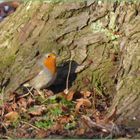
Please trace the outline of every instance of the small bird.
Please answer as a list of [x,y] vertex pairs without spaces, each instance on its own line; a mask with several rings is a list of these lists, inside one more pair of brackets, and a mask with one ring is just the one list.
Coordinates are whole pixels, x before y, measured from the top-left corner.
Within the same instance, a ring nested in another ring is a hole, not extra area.
[[56,55],[53,53],[47,53],[49,54],[45,54],[39,61],[38,64],[40,68],[40,70],[36,76],[34,77],[28,82],[30,86],[31,86],[38,91],[38,93],[42,96],[41,92],[40,90],[48,87],[55,81],[57,74],[56,59]]

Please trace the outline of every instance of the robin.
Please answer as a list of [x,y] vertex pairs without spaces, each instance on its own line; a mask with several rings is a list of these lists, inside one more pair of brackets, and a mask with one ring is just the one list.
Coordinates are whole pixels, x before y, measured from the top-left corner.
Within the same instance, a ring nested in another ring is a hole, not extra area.
[[30,86],[31,86],[38,91],[38,92],[42,97],[41,90],[42,89],[49,87],[55,80],[57,75],[56,60],[56,55],[52,53],[47,53],[49,54],[45,54],[39,61],[38,64],[40,68],[40,70],[36,76],[34,77],[28,82]]

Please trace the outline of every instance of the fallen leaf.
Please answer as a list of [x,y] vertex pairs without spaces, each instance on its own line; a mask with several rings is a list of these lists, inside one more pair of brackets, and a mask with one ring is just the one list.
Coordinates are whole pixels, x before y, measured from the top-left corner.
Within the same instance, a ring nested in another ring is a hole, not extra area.
[[[102,132],[107,133],[112,133],[113,134],[114,133],[116,135],[120,135],[121,133],[120,129],[118,127],[115,123],[109,122],[111,123],[105,123],[105,122],[101,120],[100,122],[96,122],[94,121],[89,117],[85,115],[82,115],[82,118],[85,123],[89,128],[93,128],[100,129]],[[113,132],[112,130],[113,127]]]
[[54,93],[50,90],[44,89],[43,92],[44,90],[44,94],[45,98],[47,98],[54,95]]
[[64,97],[66,100],[71,101],[72,100],[75,93],[74,91],[68,91],[67,95],[65,92],[65,91],[61,93],[60,92],[60,97]]
[[68,106],[64,106],[63,104],[62,108],[63,112],[68,112],[69,111],[69,107]]
[[64,115],[66,116],[61,116],[58,118],[58,122],[62,124],[68,123],[69,122],[73,120],[74,118],[75,117],[68,115]]
[[45,138],[47,134],[48,133],[44,130],[39,130],[37,133],[37,134],[36,138],[39,139]]
[[38,116],[42,115],[42,114],[46,108],[43,104],[42,106],[35,106],[29,109],[29,114],[34,116]]
[[3,106],[3,107],[6,113],[7,112],[12,112],[13,111],[12,107],[10,103],[5,103]]
[[20,109],[22,106],[23,108],[27,108],[27,102],[25,98],[20,98],[17,102],[17,103]]
[[23,113],[27,112],[27,109],[23,108],[21,108],[21,113]]
[[60,123],[58,122],[59,123],[55,123],[51,128],[51,130],[55,132],[55,131],[59,132],[62,131],[64,126]]
[[85,133],[85,129],[84,128],[80,128],[78,129],[77,130],[76,135],[80,135],[79,136],[84,134]]
[[72,100],[75,93],[74,91],[68,91],[70,92],[66,95],[66,99],[69,101],[71,101]]
[[14,122],[18,120],[19,116],[19,114],[17,112],[13,111],[10,112],[5,115],[6,120],[9,120],[10,122]]
[[34,104],[35,104],[35,99],[34,99],[31,97],[29,97],[27,101],[27,105],[30,106]]
[[83,115],[82,116],[83,122],[90,128],[96,128],[105,129],[107,128],[103,125],[105,124],[98,123],[92,120],[91,119],[90,117]]
[[91,105],[91,103],[89,99],[86,99],[83,98],[75,100],[77,101],[76,108],[76,112],[79,112],[80,107],[82,106],[86,107],[90,107]]
[[11,108],[14,110],[18,108],[16,107],[18,107],[16,103],[13,103],[11,106]]
[[91,94],[91,92],[89,91],[81,91],[80,93],[82,94],[84,98],[86,98],[90,96]]

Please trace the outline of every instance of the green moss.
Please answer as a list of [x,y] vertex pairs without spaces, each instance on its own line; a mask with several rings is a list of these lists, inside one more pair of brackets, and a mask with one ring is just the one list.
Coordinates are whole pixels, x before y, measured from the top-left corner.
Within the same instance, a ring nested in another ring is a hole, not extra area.
[[[47,2],[51,3],[50,2],[54,3],[63,2],[77,2],[77,0],[45,0]],[[81,2],[84,0],[78,0],[78,2],[82,1]],[[39,1],[45,1],[43,0],[41,0]],[[85,0],[85,1],[86,1],[87,0]]]
[[109,38],[109,39],[113,41],[114,40],[116,40],[119,36],[120,35],[116,35],[113,33],[115,30],[115,22],[114,24],[115,20],[114,22],[115,18],[113,15],[111,22],[110,20],[110,28],[109,29],[105,28],[104,28],[102,24],[99,20],[91,24],[91,26],[90,26],[92,31],[95,33],[100,33],[98,32],[103,33]]
[[113,79],[110,77],[115,74],[115,71],[112,71],[113,67],[114,68],[112,61],[109,60],[111,59],[106,59],[106,62],[103,63],[98,66],[98,69],[97,66],[92,65],[87,69],[80,73],[80,75],[78,75],[76,80],[75,82],[77,83],[73,83],[73,85],[76,89],[81,90],[81,89],[90,90],[90,89],[92,90],[93,88],[96,89],[96,93],[100,95],[101,97],[104,94],[112,93],[113,91],[111,93],[111,90],[114,90],[112,88],[114,84],[113,83]]
[[3,68],[9,67],[8,66],[12,65],[12,64],[15,60],[16,56],[15,55],[11,55],[11,56],[6,57],[1,60],[0,58],[0,66],[1,70]]

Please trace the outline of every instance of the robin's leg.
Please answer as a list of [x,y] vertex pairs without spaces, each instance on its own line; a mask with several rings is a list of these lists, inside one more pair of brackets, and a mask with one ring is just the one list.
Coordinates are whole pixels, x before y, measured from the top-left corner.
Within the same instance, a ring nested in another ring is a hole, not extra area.
[[[30,84],[29,83],[25,83],[23,86],[27,88],[28,92],[29,93],[33,96],[31,91],[34,89],[34,88],[30,86]],[[45,98],[44,95],[43,91],[42,91],[39,89],[35,89],[40,96],[44,99]],[[31,88],[30,90],[29,87],[31,87]]]

